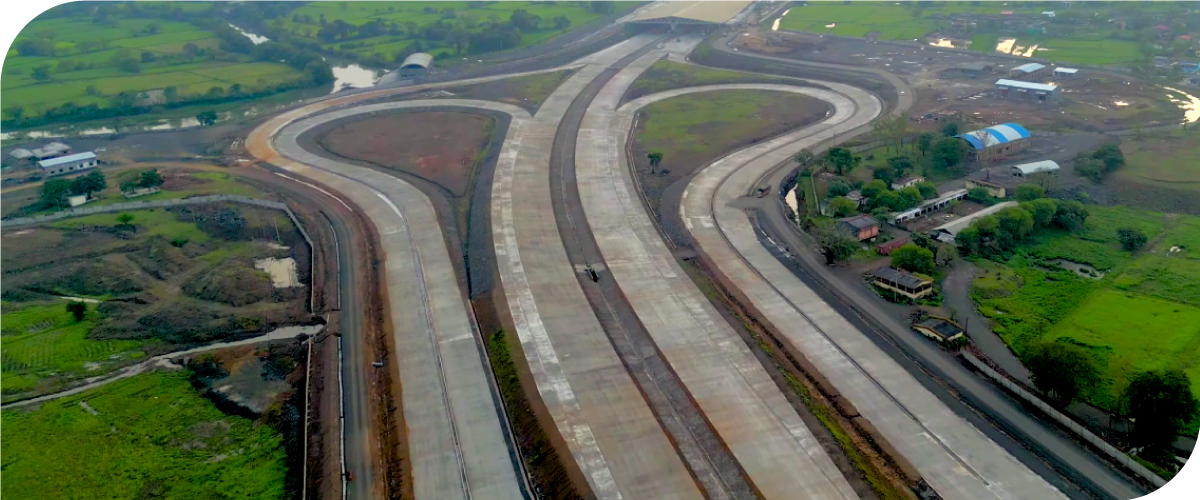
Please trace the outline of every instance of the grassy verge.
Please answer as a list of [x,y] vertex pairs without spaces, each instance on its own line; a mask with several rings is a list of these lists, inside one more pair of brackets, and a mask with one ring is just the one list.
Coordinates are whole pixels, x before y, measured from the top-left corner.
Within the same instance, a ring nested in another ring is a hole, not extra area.
[[488,337],[487,350],[494,374],[502,396],[523,457],[538,484],[534,487],[548,498],[559,500],[573,500],[582,498],[575,490],[556,452],[524,394],[516,365],[512,357],[505,331],[500,330]]
[[[635,81],[626,94],[626,100],[632,100],[642,96],[673,89],[692,86],[740,83],[799,83],[795,79],[709,68],[664,60],[660,60],[654,64]],[[709,47],[706,43],[703,47]]]
[[98,389],[44,404],[35,409],[4,410],[0,415],[5,431],[3,465],[5,477],[0,492],[8,498],[150,498],[173,499],[217,498],[283,498],[286,469],[282,437],[268,426],[256,426],[251,420],[224,415],[210,402],[195,393],[185,373],[154,372],[115,382]]

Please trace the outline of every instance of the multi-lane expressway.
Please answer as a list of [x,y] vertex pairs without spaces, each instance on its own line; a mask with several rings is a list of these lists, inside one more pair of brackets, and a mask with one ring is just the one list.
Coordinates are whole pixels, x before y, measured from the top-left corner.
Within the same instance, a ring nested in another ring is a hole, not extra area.
[[[619,104],[627,88],[651,63],[670,54],[685,55],[700,39],[639,35],[571,64],[575,71],[533,114],[503,103],[454,99],[362,103],[417,88],[371,92],[324,101],[280,115],[257,128],[246,143],[255,156],[352,199],[375,225],[386,260],[379,278],[386,281],[394,369],[400,382],[414,492],[418,499],[530,498],[486,364],[474,320],[458,282],[432,204],[425,194],[398,178],[306,151],[297,138],[321,124],[364,113],[444,106],[487,110],[511,116],[491,185],[491,219],[497,271],[526,366],[558,440],[567,448],[569,465],[585,483],[576,486],[601,499],[730,498],[744,497],[742,483],[761,498],[857,498],[847,481],[731,327],[678,266],[639,199],[623,144],[636,111],[649,103],[686,93],[738,87],[801,93],[827,101],[835,110],[824,120],[719,159],[699,172],[685,192],[679,211],[698,247],[794,347],[804,352],[944,498],[1063,498],[1063,494],[943,403],[788,271],[760,243],[745,214],[730,204],[794,150],[871,122],[884,108],[876,96],[847,85],[819,81],[821,86],[755,85],[677,89]],[[596,301],[628,311],[635,334],[648,339],[671,373],[660,383],[687,391],[684,402],[656,399],[614,346],[620,333]],[[361,477],[370,470],[368,421],[347,440],[347,465]],[[616,285],[616,298],[589,290],[577,267],[583,260]],[[701,411],[705,423],[689,428],[668,423],[671,414]],[[348,492],[355,498],[372,498],[371,481],[357,481]],[[714,470],[726,460],[736,461],[734,476]],[[708,452],[700,443],[713,440],[725,451]],[[575,178],[572,190],[551,181]]]

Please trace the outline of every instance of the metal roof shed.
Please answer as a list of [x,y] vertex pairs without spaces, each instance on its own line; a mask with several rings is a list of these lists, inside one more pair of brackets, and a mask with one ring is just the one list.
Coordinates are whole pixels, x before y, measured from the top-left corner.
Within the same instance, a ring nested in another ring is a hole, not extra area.
[[1039,63],[1027,63],[1022,65],[1014,67],[1011,71],[1017,71],[1025,73],[1033,73],[1042,70],[1047,66]]
[[1055,161],[1049,160],[1044,160],[1035,162],[1011,166],[1012,175],[1021,177],[1037,173],[1050,172],[1057,172],[1061,168]]
[[982,150],[986,148],[1006,143],[1029,138],[1031,135],[1028,130],[1018,124],[1010,122],[963,134],[959,136],[965,140],[976,150]]
[[39,161],[38,163],[41,168],[48,168],[64,164],[76,162],[97,159],[95,153],[91,152],[85,152],[72,155],[65,156]]

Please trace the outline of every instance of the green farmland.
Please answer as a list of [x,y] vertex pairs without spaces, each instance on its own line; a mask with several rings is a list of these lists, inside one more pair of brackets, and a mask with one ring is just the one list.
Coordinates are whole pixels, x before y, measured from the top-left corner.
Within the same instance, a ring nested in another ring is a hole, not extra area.
[[282,437],[268,425],[257,425],[248,419],[226,415],[194,391],[185,373],[153,372],[114,382],[96,389],[29,408],[5,409],[0,416],[4,428],[3,483],[0,494],[11,499],[74,498],[155,498],[164,499],[233,498],[284,499],[285,455]]
[[849,4],[826,2],[810,2],[807,6],[794,6],[781,23],[780,28],[793,30],[853,37],[863,37],[872,32],[878,32],[880,39],[891,40],[911,40],[922,37],[937,28],[936,21],[923,18],[911,8],[891,3],[874,3],[856,2]]
[[[47,17],[43,15],[26,26],[19,35],[5,58],[0,88],[4,98],[5,119],[34,119],[66,104],[105,107],[159,104],[206,95],[223,96],[236,92],[252,93],[284,83],[303,81],[305,75],[284,64],[273,62],[256,62],[250,56],[223,51],[214,33],[191,23],[156,19],[110,17],[102,25],[89,16]],[[170,89],[171,95],[156,98],[140,93]]]
[[[1183,370],[1191,379],[1193,391],[1200,396],[1200,218],[1159,213],[1123,207],[1088,206],[1089,217],[1084,231],[1043,236],[1007,263],[980,262],[983,273],[973,284],[972,295],[982,313],[994,322],[994,329],[1020,357],[1036,344],[1049,341],[1068,342],[1086,348],[1100,365],[1101,383],[1081,396],[1090,403],[1112,410],[1131,376],[1143,370],[1170,368]],[[1150,242],[1136,254],[1121,249],[1116,234],[1118,228],[1134,228],[1149,236]],[[1060,258],[1091,265],[1105,273],[1101,278],[1086,278],[1050,265],[1048,260]]]
[[[453,46],[440,40],[430,40],[425,29],[429,26],[441,22],[464,29],[469,33],[480,33],[487,22],[507,23],[516,10],[523,10],[542,19],[537,30],[522,30],[519,45],[505,49],[520,48],[540,43],[563,33],[603,18],[610,14],[593,12],[585,2],[531,2],[517,1],[495,2],[467,2],[461,1],[439,2],[420,1],[408,2],[359,2],[312,2],[296,8],[286,15],[271,21],[271,25],[281,28],[293,36],[301,37],[320,44],[325,50],[333,52],[352,52],[362,57],[371,58],[377,55],[387,61],[393,61],[397,54],[407,53],[414,43],[419,42],[425,51],[435,54],[455,55]],[[397,25],[394,33],[365,37],[350,36],[345,40],[330,41],[319,36],[322,18],[326,24],[341,21],[358,27],[377,19],[389,27],[394,23]],[[613,2],[614,13],[631,10],[643,2]],[[552,20],[561,16],[567,18],[571,24],[564,30],[556,29]]]

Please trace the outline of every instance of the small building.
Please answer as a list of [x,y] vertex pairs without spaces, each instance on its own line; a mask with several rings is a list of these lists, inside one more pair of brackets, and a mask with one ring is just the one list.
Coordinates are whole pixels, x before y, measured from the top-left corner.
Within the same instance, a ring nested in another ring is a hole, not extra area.
[[967,142],[970,147],[967,151],[973,161],[980,152],[986,151],[990,155],[1005,155],[1023,150],[1028,144],[1031,135],[1028,130],[1018,124],[1010,122],[962,134],[958,136]]
[[929,234],[931,238],[944,243],[953,243],[956,236],[962,230],[970,226],[971,223],[978,219],[998,212],[1006,208],[1019,205],[1015,202],[1010,201],[996,204],[985,208],[979,211],[946,223],[934,228]]
[[902,295],[911,299],[919,299],[933,292],[933,280],[888,267],[877,269],[873,274],[875,285]]
[[862,191],[858,189],[851,191],[845,195],[846,198],[856,203],[856,206],[861,207],[865,205],[868,200],[867,198],[863,196]]
[[965,333],[963,328],[955,322],[949,319],[935,316],[931,316],[921,321],[913,323],[912,328],[918,332],[938,342],[946,342],[955,340],[963,337]]
[[976,188],[982,188],[986,190],[990,196],[997,198],[1002,198],[1006,197],[1007,192],[1005,187],[1003,185],[985,180],[968,178],[965,183],[966,189],[970,190]]
[[412,54],[405,58],[400,67],[397,71],[400,78],[418,78],[426,76],[434,58],[431,54],[421,52]]
[[879,255],[886,256],[891,254],[892,252],[910,242],[907,237],[901,237],[881,244],[876,247],[876,251]]
[[1058,80],[1063,80],[1072,79],[1078,76],[1079,70],[1076,68],[1056,67],[1053,72],[1053,77]]
[[51,142],[39,148],[33,149],[31,152],[35,159],[40,160],[54,158],[68,154],[71,149],[69,145],[59,142]]
[[967,194],[967,189],[958,189],[940,195],[935,199],[925,201],[918,207],[892,215],[889,221],[894,225],[900,225],[918,218],[944,209],[950,206],[954,201],[964,199]]
[[985,76],[993,71],[993,66],[986,62],[971,62],[969,63],[962,63],[951,67],[949,71],[962,74],[963,75],[974,78]]
[[995,84],[998,97],[1007,99],[1043,102],[1057,102],[1061,96],[1060,88],[1055,83],[1041,83],[1004,79],[998,79]]
[[33,157],[33,153],[28,149],[21,148],[17,148],[10,151],[9,156],[14,159],[20,161],[24,161],[29,159]]
[[925,178],[922,176],[910,176],[894,181],[891,185],[892,190],[899,190],[916,184],[925,181]]
[[1200,74],[1200,63],[1194,62],[1183,62],[1178,64],[1183,74]]
[[1056,173],[1060,170],[1060,166],[1055,161],[1049,160],[1043,160],[1043,161],[1021,164],[1010,167],[1011,174],[1016,177],[1024,177],[1038,173]]
[[1176,40],[1180,41],[1189,42],[1193,41],[1194,39],[1195,38],[1190,35],[1181,35],[1176,37]]
[[43,177],[47,177],[72,173],[94,168],[99,164],[96,155],[92,152],[82,153],[39,161],[38,164],[42,171]]
[[1046,73],[1047,68],[1044,64],[1036,63],[1026,63],[1010,69],[1009,73],[1010,77],[1032,79],[1042,76]]
[[844,230],[855,236],[858,241],[864,241],[876,237],[880,231],[880,223],[873,218],[867,215],[860,214],[851,217],[838,219],[838,228]]
[[70,207],[76,207],[84,204],[89,201],[88,195],[85,194],[81,195],[68,196],[67,200]]

